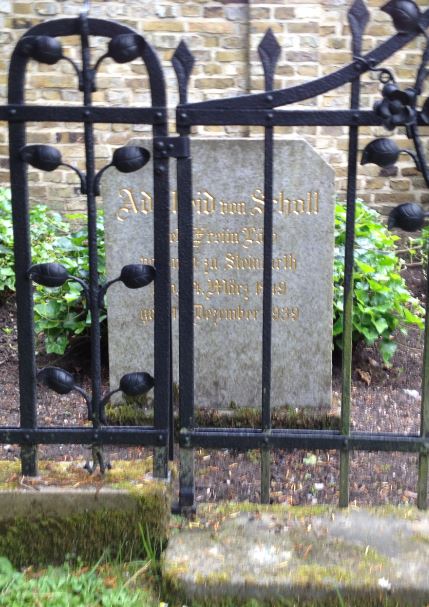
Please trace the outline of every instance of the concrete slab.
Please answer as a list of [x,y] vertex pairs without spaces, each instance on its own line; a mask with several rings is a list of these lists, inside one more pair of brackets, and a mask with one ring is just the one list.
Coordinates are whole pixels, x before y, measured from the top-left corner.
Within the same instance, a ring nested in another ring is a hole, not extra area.
[[255,599],[262,602],[293,601],[286,604],[303,604],[307,601],[317,601],[310,604],[338,605],[338,594],[349,604],[426,605],[429,601],[429,515],[410,508],[358,509],[339,510],[326,507],[306,508],[258,507],[249,504],[244,510],[241,505],[220,507],[202,514],[202,518],[186,526],[170,540],[163,562],[164,577],[169,587],[189,600],[198,599],[214,603],[231,599],[241,601]]

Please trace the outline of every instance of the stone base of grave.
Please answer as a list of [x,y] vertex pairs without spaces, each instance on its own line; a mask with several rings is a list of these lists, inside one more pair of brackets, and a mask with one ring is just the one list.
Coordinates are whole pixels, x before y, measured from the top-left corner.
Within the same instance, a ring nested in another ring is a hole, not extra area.
[[254,505],[230,505],[200,509],[197,520],[188,524],[181,532],[171,538],[163,562],[164,579],[172,596],[188,601],[196,600],[205,605],[227,604],[238,605],[253,598],[252,607],[262,604],[292,606],[360,606],[377,605],[390,606],[425,605],[429,603],[429,515],[408,507],[340,510],[326,507],[258,507]]
[[[271,411],[271,423],[273,428],[306,429],[329,429],[336,430],[340,429],[340,410],[337,395],[331,409],[278,407]],[[196,425],[200,427],[212,427],[216,428],[243,427],[257,428],[261,426],[261,408],[242,407],[223,409],[196,407],[194,416]],[[132,426],[137,425],[153,425],[153,408],[139,405],[139,403],[130,401],[106,405],[106,416],[110,425]],[[178,413],[175,413],[174,418],[176,431],[180,430]]]
[[112,469],[102,476],[98,473],[90,475],[83,468],[84,462],[74,463],[62,463],[40,462],[40,476],[36,478],[21,477],[18,462],[0,462],[0,555],[5,556],[17,567],[32,565],[59,564],[67,560],[94,563],[107,554],[111,559],[119,555],[122,560],[143,558],[145,554],[142,533],[151,546],[158,547],[166,543],[171,508],[170,483],[153,479],[150,473],[152,466],[152,457],[145,460],[114,462]]

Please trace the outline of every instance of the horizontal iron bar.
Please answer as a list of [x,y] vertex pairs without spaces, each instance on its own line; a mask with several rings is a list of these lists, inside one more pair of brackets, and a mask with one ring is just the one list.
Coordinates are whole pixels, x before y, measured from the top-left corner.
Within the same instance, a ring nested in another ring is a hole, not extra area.
[[[269,110],[209,109],[193,109],[182,106],[177,109],[177,126],[204,125],[242,125],[265,126],[377,126],[383,123],[373,110]],[[421,126],[426,124],[418,114],[418,122]]]
[[82,122],[105,123],[140,124],[162,124],[167,122],[167,116],[165,108],[150,107],[146,108],[134,107],[113,107],[59,106],[19,105],[6,105],[0,107],[0,120],[19,122]]
[[33,429],[10,427],[0,427],[0,443],[17,444],[88,444],[97,443],[121,445],[167,446],[168,434],[167,430],[157,430],[152,427],[130,427],[122,426],[118,427],[80,428],[44,427]]
[[266,448],[277,449],[337,449],[371,451],[393,451],[425,453],[429,450],[429,441],[417,435],[405,435],[389,433],[375,433],[353,432],[347,437],[337,431],[323,430],[295,430],[277,429],[265,432],[257,429],[236,429],[214,428],[212,429],[195,429],[191,431],[182,430],[180,434],[180,443],[181,447],[224,448],[242,450]]

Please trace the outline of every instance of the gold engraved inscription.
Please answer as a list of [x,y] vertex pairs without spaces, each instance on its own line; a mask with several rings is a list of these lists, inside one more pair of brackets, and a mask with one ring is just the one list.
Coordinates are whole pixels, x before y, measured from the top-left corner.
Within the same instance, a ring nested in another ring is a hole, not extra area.
[[[119,190],[119,197],[121,200],[121,205],[116,213],[116,219],[121,222],[125,221],[128,217],[134,214],[141,214],[145,215],[153,213],[154,205],[153,196],[149,193],[143,190],[137,193],[133,188],[123,188]],[[216,198],[207,190],[197,191],[196,197],[192,201],[194,211],[200,215],[212,215],[216,212],[217,204]],[[173,191],[171,198],[171,213],[177,213],[177,192]]]
[[[280,191],[277,198],[273,198],[273,206],[281,215],[317,215],[319,212],[319,191],[311,191],[306,193],[305,197],[302,198],[292,199],[286,197],[284,192]],[[250,215],[254,215],[263,214],[264,210],[264,194],[262,189],[257,188],[251,198],[254,204],[250,210]]]
[[[240,304],[232,308],[223,308],[207,307],[201,304],[194,304],[194,321],[209,321],[216,325],[222,321],[256,321],[262,317],[262,312],[254,308],[246,308]],[[272,312],[272,317],[273,321],[298,321],[300,314],[300,307],[274,306]],[[155,315],[153,308],[141,308],[140,313],[140,320],[145,324],[153,322]],[[177,321],[178,315],[178,311],[177,306],[172,306],[172,319]]]
[[[241,256],[240,254],[228,253],[225,256],[224,270],[263,270],[263,259],[252,256]],[[274,257],[272,261],[272,270],[281,270],[296,271],[297,267],[297,261],[295,255],[291,253],[278,257]]]
[[[195,298],[194,309],[195,322],[209,322],[215,324],[225,321],[262,321],[261,299],[263,294],[263,280],[256,280],[254,272],[263,272],[263,257],[264,229],[252,224],[255,217],[264,213],[264,197],[263,188],[257,188],[245,200],[230,200],[216,197],[211,191],[203,188],[197,191],[192,203],[195,219],[193,231],[193,244],[194,250],[193,265],[196,272],[193,288]],[[299,197],[287,196],[285,191],[279,191],[273,201],[274,211],[283,216],[316,216],[319,212],[319,191],[310,191]],[[121,222],[135,215],[149,216],[154,211],[154,198],[149,192],[124,188],[119,191],[120,205],[116,213],[117,220]],[[277,300],[272,307],[272,322],[294,322],[300,320],[300,307],[292,305],[279,305]],[[294,251],[277,255],[272,259],[272,270],[279,272],[298,272],[298,261]],[[276,279],[272,284],[272,294],[289,303],[288,281]],[[154,311],[152,307],[142,307],[139,313],[141,321],[145,324],[154,322]],[[170,233],[170,244],[177,246],[179,239],[178,229],[173,227]],[[156,265],[153,256],[142,256],[139,262],[149,265]],[[177,213],[177,193],[172,191],[171,212]],[[176,272],[180,267],[177,256],[170,259],[171,269]],[[228,226],[228,215],[242,218],[241,226],[235,222]],[[172,319],[177,321],[178,315],[177,299],[173,299],[176,304],[172,306]],[[177,281],[171,284],[172,297],[176,298],[179,294]],[[273,231],[273,243],[278,242],[278,234]],[[219,226],[216,225],[216,217],[223,219]],[[225,298],[232,302],[232,306],[225,305]],[[255,297],[260,301],[256,306],[252,301]],[[211,247],[204,256],[206,246]],[[219,245],[219,254],[215,254]]]
[[[218,199],[207,189],[198,190],[192,201],[193,210],[197,215],[212,216],[218,211],[221,216],[254,216],[264,214],[264,193],[262,188],[256,188],[250,196],[248,202],[243,200],[233,201]],[[318,215],[319,211],[319,191],[309,191],[299,198],[288,197],[284,191],[280,191],[277,196],[273,198],[273,206],[275,211],[284,216]],[[138,192],[131,188],[121,188],[118,193],[120,200],[119,207],[116,213],[116,219],[121,222],[134,215],[139,214],[147,215],[153,213],[154,203],[152,194],[143,190]],[[170,206],[172,214],[177,214],[177,191],[172,191]]]

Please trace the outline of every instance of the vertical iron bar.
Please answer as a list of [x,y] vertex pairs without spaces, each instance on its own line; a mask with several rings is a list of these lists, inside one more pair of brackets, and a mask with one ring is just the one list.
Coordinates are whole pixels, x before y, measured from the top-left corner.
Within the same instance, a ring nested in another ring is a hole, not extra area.
[[[352,358],[352,344],[353,286],[354,250],[355,224],[355,210],[356,188],[358,144],[358,126],[350,126],[349,131],[347,190],[346,230],[344,270],[343,339],[342,374],[341,430],[343,435],[348,436],[350,431]],[[340,476],[339,507],[347,507],[349,503],[349,475],[350,453],[346,442],[345,448],[340,451]],[[350,105],[351,109],[358,109],[360,101],[360,76],[351,82],[351,100]],[[361,38],[356,36],[353,41],[353,56],[359,56],[361,49]]]
[[[421,436],[427,440],[429,433],[429,298],[429,283],[426,288],[426,305],[425,326],[424,343],[423,366],[422,386],[421,407],[421,419],[420,430]],[[417,497],[417,507],[420,509],[427,509],[428,478],[429,466],[429,456],[427,452],[419,453],[418,472]]]
[[[262,357],[262,430],[269,430],[271,426],[271,353],[272,331],[272,260],[273,202],[273,127],[265,127],[264,154],[264,245],[263,290],[263,314]],[[261,449],[261,503],[269,503],[270,497],[270,453],[268,449]]]
[[[36,374],[33,311],[33,290],[31,281],[28,276],[28,270],[31,265],[31,243],[29,219],[27,165],[20,159],[19,150],[26,144],[26,128],[24,123],[9,123],[9,146],[13,220],[17,318],[19,363],[20,407],[20,426],[24,428],[35,429],[37,425],[36,392]],[[37,461],[37,445],[22,445],[21,450],[21,469],[23,475],[36,476],[38,472]]]
[[173,370],[173,364],[172,341],[172,324],[171,311],[170,313],[170,388],[169,411],[169,460],[174,462],[174,435],[175,431],[174,422],[174,411]]
[[[155,428],[161,430],[168,429],[172,432],[170,425],[171,381],[171,298],[170,275],[170,211],[169,188],[169,157],[161,158],[157,157],[154,161],[154,253],[156,273],[154,295],[155,322],[154,327],[154,359],[155,393],[154,422]],[[166,447],[155,447],[154,468],[154,476],[167,479],[170,438]],[[167,125],[162,125],[161,130],[165,129]]]
[[270,504],[270,488],[271,466],[271,451],[266,447],[261,449],[261,503],[266,504]]
[[[179,241],[178,245],[179,267],[179,370],[180,433],[184,433],[194,427],[194,307],[193,284],[193,219],[192,196],[192,160],[190,156],[186,158],[177,158],[178,220]],[[186,434],[184,444],[180,449],[180,481],[179,500],[180,508],[191,508],[194,503],[194,454],[192,449],[186,445]]]
[[[14,123],[12,120],[9,124],[9,147],[14,247],[14,259],[16,286],[16,300],[19,364],[20,414],[20,427],[30,429],[37,428],[36,390],[36,370],[33,301],[33,287],[27,273],[32,261],[31,250],[31,240],[29,216],[28,185],[27,166],[20,157],[19,151],[26,143],[26,123]],[[8,104],[25,105],[25,78],[27,59],[15,48],[11,60],[8,81]],[[21,469],[23,475],[34,476],[38,475],[37,445],[21,445]],[[12,119],[15,112],[12,108],[9,112]]]
[[[94,188],[95,165],[94,150],[94,140],[93,125],[91,121],[84,121],[84,140],[85,144],[87,216],[89,267],[89,305],[91,316],[91,379],[92,393],[91,400],[93,415],[93,426],[97,428],[100,424],[101,367],[99,301],[98,253],[97,246],[97,219],[96,202]],[[92,104],[93,81],[90,63],[89,32],[87,14],[83,13],[79,18],[82,58],[82,81],[84,106],[90,108]]]
[[[427,440],[429,433],[429,319],[428,315],[429,311],[429,283],[426,288],[426,310],[425,319],[424,342],[423,367],[422,374],[422,385],[421,408],[420,435]],[[418,469],[417,496],[417,507],[420,509],[427,509],[428,478],[429,468],[429,455],[427,451],[419,454]],[[415,125],[411,125],[410,129],[417,156],[426,185],[429,186],[429,176],[426,164],[425,153]]]

